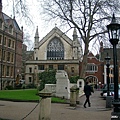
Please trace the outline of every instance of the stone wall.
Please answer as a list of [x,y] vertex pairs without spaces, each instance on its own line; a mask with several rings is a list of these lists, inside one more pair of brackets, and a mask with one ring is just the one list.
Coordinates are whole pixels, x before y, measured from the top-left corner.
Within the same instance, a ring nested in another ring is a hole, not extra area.
[[70,88],[74,86],[77,86],[79,89],[79,96],[83,95],[84,94],[83,90],[84,86],[84,80],[83,79],[79,79],[77,83],[75,84],[70,84],[70,82],[68,78],[67,73],[64,71],[57,71],[56,77],[57,81],[56,84],[47,84],[45,85],[45,89],[49,90],[52,94],[52,96],[60,97],[63,98],[70,99]]

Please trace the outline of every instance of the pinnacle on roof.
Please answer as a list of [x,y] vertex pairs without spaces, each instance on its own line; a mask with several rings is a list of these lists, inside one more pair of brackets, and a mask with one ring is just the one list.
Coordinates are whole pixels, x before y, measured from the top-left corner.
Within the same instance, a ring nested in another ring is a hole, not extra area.
[[36,29],[35,37],[39,37],[38,29],[38,25]]

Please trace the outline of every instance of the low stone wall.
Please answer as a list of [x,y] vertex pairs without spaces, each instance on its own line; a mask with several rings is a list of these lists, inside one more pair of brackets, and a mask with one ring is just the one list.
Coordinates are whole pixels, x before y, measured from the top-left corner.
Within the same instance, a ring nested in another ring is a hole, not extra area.
[[56,96],[56,84],[45,84],[45,89],[49,90],[52,94],[52,96]]
[[62,70],[58,70],[60,71],[57,71],[56,76],[57,81],[56,84],[47,84],[46,83],[45,88],[51,92],[52,94],[52,96],[60,97],[63,98],[70,99],[70,88],[73,88],[71,87],[76,86],[78,89],[79,87],[79,96],[83,95],[84,94],[83,90],[84,86],[84,80],[82,79],[78,79],[77,83],[76,84],[70,83],[69,78],[68,80],[68,76],[66,72],[67,71]]
[[[49,90],[52,94],[52,96],[56,96],[56,84],[45,84],[45,89]],[[83,89],[81,87],[79,90],[79,97],[83,95],[84,95]],[[74,86],[77,84],[70,84],[70,88],[69,89]],[[56,97],[60,97],[62,96],[58,96]]]

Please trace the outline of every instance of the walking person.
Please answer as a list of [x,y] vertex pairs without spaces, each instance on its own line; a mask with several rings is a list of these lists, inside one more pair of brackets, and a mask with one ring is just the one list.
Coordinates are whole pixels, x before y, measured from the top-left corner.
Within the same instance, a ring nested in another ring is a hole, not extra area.
[[84,91],[86,98],[84,105],[84,108],[86,108],[86,104],[88,103],[88,107],[91,107],[90,98],[91,92],[95,93],[94,92],[92,88],[88,83],[87,81],[86,84],[84,87]]

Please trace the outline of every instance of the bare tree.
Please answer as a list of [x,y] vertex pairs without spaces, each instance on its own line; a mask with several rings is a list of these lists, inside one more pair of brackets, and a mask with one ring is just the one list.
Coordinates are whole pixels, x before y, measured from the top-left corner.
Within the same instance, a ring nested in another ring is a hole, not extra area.
[[13,15],[19,17],[19,19],[22,19],[20,20],[25,19],[23,20],[29,24],[33,24],[32,19],[31,21],[31,16],[29,10],[28,4],[26,0],[12,0],[12,3]]
[[33,43],[31,39],[31,37],[29,33],[25,32],[23,39],[23,43],[27,45],[27,50],[29,51],[33,50]]
[[[7,3],[6,7],[10,7],[13,15],[19,22],[26,25],[27,26],[31,26],[31,30],[32,28],[33,26],[33,30],[34,29],[33,25],[34,26],[31,15],[28,4],[28,0],[10,0],[12,1],[7,0],[6,5]],[[30,50],[32,45],[33,44],[31,38],[30,40],[30,35],[28,30],[27,32],[25,27],[24,32],[24,36],[23,40],[25,40],[23,42],[28,46],[28,50]]]
[[87,64],[87,57],[89,50],[89,43],[93,40],[106,40],[105,33],[107,32],[106,30],[106,26],[111,18],[113,12],[118,13],[120,12],[120,1],[116,0],[38,0],[40,3],[43,9],[44,16],[46,16],[45,20],[53,20],[54,18],[55,22],[57,20],[61,21],[61,24],[67,24],[70,28],[75,27],[76,27],[79,32],[79,36],[84,43],[85,46],[84,51],[82,66],[80,77],[85,77],[85,73]]

